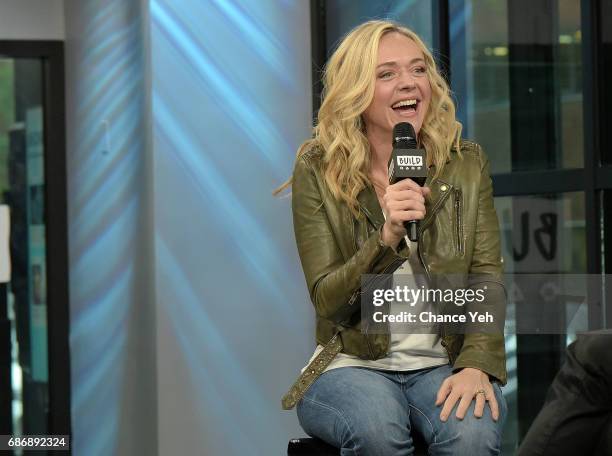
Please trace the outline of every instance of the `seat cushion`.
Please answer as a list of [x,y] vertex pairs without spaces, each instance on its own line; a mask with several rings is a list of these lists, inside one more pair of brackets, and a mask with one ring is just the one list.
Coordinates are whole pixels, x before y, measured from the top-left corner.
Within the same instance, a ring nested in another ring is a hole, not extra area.
[[[313,438],[300,438],[296,439],[291,439],[288,444],[288,456],[300,455],[319,456],[335,456],[340,455],[340,450],[330,445],[319,439]],[[422,441],[418,436],[415,439],[415,451],[414,456],[426,456],[427,452],[426,447]]]
[[340,450],[330,445],[319,439],[311,438],[300,438],[298,439],[290,439],[288,446],[288,456],[299,455],[308,455],[312,456],[316,455],[327,456],[335,456],[340,455]]

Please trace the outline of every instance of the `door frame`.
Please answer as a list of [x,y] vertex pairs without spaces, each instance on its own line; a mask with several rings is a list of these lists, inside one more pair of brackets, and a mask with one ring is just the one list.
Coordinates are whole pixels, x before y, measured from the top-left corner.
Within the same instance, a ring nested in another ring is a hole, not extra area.
[[71,384],[69,333],[69,293],[67,197],[65,98],[64,41],[52,40],[0,40],[0,57],[42,59],[43,77],[43,126],[45,193],[45,208],[47,304],[49,395],[48,433],[54,435],[71,435],[71,421],[70,404]]

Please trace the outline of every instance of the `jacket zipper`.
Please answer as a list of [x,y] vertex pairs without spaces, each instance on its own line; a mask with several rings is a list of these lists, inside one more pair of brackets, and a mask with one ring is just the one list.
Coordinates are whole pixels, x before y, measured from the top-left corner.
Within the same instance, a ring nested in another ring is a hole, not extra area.
[[464,247],[463,240],[462,212],[462,193],[460,189],[455,189],[455,199],[454,203],[455,207],[455,217],[456,215],[455,223],[456,221],[455,234],[457,243],[457,247],[458,253],[462,255]]
[[431,283],[431,278],[429,268],[427,264],[425,262],[422,255],[422,245],[421,241],[422,237],[422,231],[420,231],[419,234],[417,242],[417,251],[419,259],[426,273],[428,281],[428,283]]
[[[425,271],[428,279],[428,283],[431,283],[431,278],[430,271],[428,266],[425,262],[422,255],[422,245],[421,241],[422,237],[422,231],[421,231],[418,238],[417,245],[418,256]],[[441,343],[446,352],[448,357],[451,364],[454,362],[454,356],[451,354],[447,344],[444,338],[446,334],[444,330],[444,324],[439,324],[440,331]]]

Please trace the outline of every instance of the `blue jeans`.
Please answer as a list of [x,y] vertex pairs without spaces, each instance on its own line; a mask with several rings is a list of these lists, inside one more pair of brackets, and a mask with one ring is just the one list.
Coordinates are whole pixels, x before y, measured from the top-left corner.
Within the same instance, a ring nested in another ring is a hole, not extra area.
[[500,454],[502,428],[507,414],[507,406],[497,382],[493,385],[500,412],[499,421],[493,421],[487,401],[482,419],[473,415],[475,401],[472,401],[464,420],[455,418],[456,406],[446,422],[442,422],[439,418],[442,406],[435,406],[436,394],[443,380],[453,374],[449,364],[437,367],[405,372],[376,370],[358,367],[344,367],[324,372],[308,390],[297,406],[298,419],[305,432],[341,449],[341,455],[396,456],[413,454],[411,430],[418,432],[428,445],[430,455],[479,456]]

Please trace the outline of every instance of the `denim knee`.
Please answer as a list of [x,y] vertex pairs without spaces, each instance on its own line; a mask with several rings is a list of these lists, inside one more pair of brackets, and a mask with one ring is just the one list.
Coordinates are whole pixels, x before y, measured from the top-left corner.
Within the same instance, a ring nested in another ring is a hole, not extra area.
[[412,441],[409,428],[391,420],[382,410],[371,409],[370,413],[347,413],[332,406],[305,397],[298,404],[298,418],[302,427],[308,434],[322,439],[333,445],[343,449],[342,454],[382,456],[394,455],[403,456],[412,454]]
[[500,415],[498,422],[492,419],[490,412],[486,409],[482,418],[477,418],[473,415],[474,405],[469,408],[464,419],[459,420],[453,413],[441,427],[430,450],[438,449],[431,453],[435,455],[476,455],[480,456],[493,455],[499,455],[501,451],[502,430],[508,408],[503,399],[499,401]]
[[448,429],[444,436],[439,436],[444,438],[432,444],[431,450],[446,448],[450,450],[448,453],[444,451],[433,451],[432,454],[473,455],[483,456],[488,455],[496,455],[500,454],[501,446],[501,434],[497,424],[493,422],[487,423],[475,418],[466,418],[462,420],[452,417],[445,423],[452,429]]
[[351,430],[347,435],[347,439],[343,442],[342,447],[353,450],[354,454],[370,456],[409,455],[413,453],[413,444],[409,429],[400,427],[398,424],[388,423],[380,423],[373,420],[359,420],[359,422],[352,423]]
[[460,421],[453,412],[447,421],[440,424],[437,434],[430,448],[431,454],[436,455],[499,455],[501,451],[502,430],[507,414],[507,404],[501,392],[499,385],[495,384],[493,388],[495,392],[499,410],[499,419],[495,422],[491,415],[489,404],[485,405],[485,409],[482,418],[475,418],[474,413],[474,401],[469,407],[464,418]]

